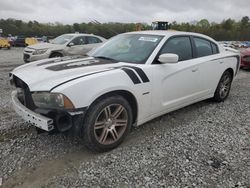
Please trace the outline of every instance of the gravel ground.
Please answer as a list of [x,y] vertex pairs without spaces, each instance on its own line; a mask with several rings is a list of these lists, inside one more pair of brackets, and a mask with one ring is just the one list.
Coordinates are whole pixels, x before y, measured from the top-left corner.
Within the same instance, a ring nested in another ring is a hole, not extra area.
[[250,188],[250,71],[240,71],[233,85],[229,98],[223,103],[214,103],[210,101],[204,101],[165,115],[134,129],[122,145],[113,151],[106,153],[93,153],[84,148],[80,142],[59,134],[55,135],[42,134],[37,135],[33,127],[22,121],[12,110],[10,100],[10,93],[12,89],[8,82],[8,73],[15,67],[22,64],[22,49],[0,50],[0,169],[0,183],[4,187],[94,187],[243,187]]

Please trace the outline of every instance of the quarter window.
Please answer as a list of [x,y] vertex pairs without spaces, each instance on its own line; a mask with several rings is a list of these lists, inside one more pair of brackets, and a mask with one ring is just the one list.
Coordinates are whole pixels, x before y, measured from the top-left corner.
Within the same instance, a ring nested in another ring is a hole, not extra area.
[[215,54],[219,53],[217,45],[213,43],[211,43],[213,54]]
[[197,51],[197,57],[201,57],[208,56],[213,54],[213,49],[212,51],[211,43],[207,40],[199,38],[194,37],[195,46]]
[[160,55],[166,53],[170,53],[177,54],[179,57],[179,61],[182,61],[192,59],[192,49],[190,39],[189,37],[176,37],[167,41],[166,45],[165,43],[164,45],[160,52]]

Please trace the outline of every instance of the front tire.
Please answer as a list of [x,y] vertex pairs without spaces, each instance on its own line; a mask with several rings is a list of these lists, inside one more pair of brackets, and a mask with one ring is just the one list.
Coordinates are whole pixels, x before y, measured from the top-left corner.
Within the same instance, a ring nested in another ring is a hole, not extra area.
[[51,54],[49,58],[62,57],[64,56],[60,53],[56,52],[55,52]]
[[100,99],[91,106],[87,113],[82,130],[84,143],[86,147],[93,151],[102,152],[108,151],[113,149],[123,142],[126,136],[129,132],[131,128],[132,124],[132,110],[128,102],[122,97],[117,95],[118,96],[113,96]]
[[214,95],[213,99],[217,102],[223,102],[228,96],[230,92],[232,80],[233,80],[233,76],[230,71],[225,71],[222,76],[219,82]]

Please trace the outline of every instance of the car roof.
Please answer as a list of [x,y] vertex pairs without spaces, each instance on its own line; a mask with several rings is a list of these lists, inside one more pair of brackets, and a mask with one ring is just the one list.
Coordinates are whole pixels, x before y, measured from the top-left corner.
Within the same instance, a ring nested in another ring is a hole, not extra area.
[[159,35],[169,37],[179,35],[188,35],[200,37],[204,38],[217,43],[217,41],[216,41],[210,37],[199,33],[190,32],[186,32],[173,30],[149,30],[145,31],[138,31],[126,33],[127,34],[137,34],[135,33],[140,34],[157,35]]
[[78,36],[97,36],[93,34],[79,33],[65,33],[67,34],[63,34],[65,35]]

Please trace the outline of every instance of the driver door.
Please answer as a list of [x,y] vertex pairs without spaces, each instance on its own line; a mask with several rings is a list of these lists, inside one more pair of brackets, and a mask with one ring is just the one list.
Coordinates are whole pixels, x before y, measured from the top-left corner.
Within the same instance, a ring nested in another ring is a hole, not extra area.
[[191,103],[202,96],[202,92],[200,80],[201,76],[199,72],[199,66],[200,62],[193,58],[193,52],[190,37],[188,36],[176,36],[178,37],[171,38],[166,42],[160,51],[159,55],[166,53],[173,53],[179,56],[179,63],[163,64],[159,62],[155,62],[152,66],[153,66],[154,82],[154,94],[153,99],[159,99],[152,101],[154,107],[155,107],[154,111],[157,112],[171,111],[171,109],[176,109],[180,107],[185,106]]
[[90,50],[86,50],[87,40],[86,42],[86,37],[84,36],[80,36],[75,38],[67,45],[66,52],[64,52],[68,55],[84,55]]

